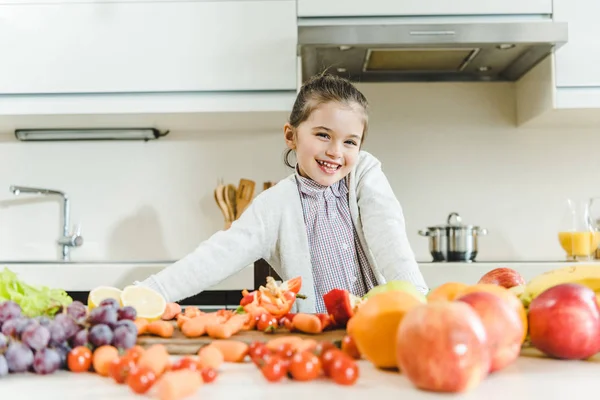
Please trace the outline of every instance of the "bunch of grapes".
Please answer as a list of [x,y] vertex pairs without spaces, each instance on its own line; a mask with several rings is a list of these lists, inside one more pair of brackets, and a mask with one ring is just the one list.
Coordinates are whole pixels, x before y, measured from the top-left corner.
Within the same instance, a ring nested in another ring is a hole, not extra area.
[[67,367],[67,357],[72,348],[78,346],[86,346],[93,350],[101,345],[112,345],[120,349],[128,349],[135,345],[137,337],[137,328],[134,322],[137,313],[133,307],[120,307],[115,299],[106,299],[88,314],[87,306],[78,301],[72,302],[67,308],[52,319],[45,316],[30,318],[23,315],[20,307],[16,302],[10,301],[0,302],[0,378],[10,372],[14,373],[31,371],[40,374],[48,374]]

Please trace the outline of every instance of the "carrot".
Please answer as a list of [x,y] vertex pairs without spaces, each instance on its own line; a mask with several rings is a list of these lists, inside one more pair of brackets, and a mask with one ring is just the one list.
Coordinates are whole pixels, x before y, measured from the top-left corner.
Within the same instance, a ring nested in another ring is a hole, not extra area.
[[304,351],[311,351],[316,348],[317,344],[318,344],[316,340],[312,339],[305,339],[292,344],[292,347],[295,352],[300,353]]
[[200,311],[197,307],[193,306],[188,306],[185,308],[184,315],[189,317],[191,318],[204,314],[204,313]]
[[180,400],[193,394],[202,386],[203,382],[201,375],[196,371],[185,369],[166,372],[158,384],[158,398],[161,400]]
[[206,326],[206,332],[211,338],[222,339],[227,339],[242,330],[248,319],[248,315],[244,314],[239,314],[231,317],[226,321],[221,323],[213,323]]
[[93,353],[92,360],[92,364],[94,369],[99,375],[104,376],[108,376],[109,370],[110,365],[112,361],[119,358],[118,348],[110,345],[104,345],[97,348]]
[[149,323],[148,320],[147,320],[143,318],[136,318],[134,322],[135,326],[136,325],[138,333],[138,336],[142,335],[146,333],[147,333],[147,327]]
[[184,322],[181,328],[182,333],[187,337],[192,338],[201,336],[206,333],[206,327],[211,324],[224,322],[224,318],[216,315],[216,313],[206,313],[192,318],[188,321]]
[[205,368],[209,367],[217,370],[221,365],[224,361],[224,357],[222,352],[217,347],[208,345],[201,348],[198,353],[199,359],[198,364],[201,368]]
[[146,349],[144,353],[140,357],[138,363],[138,367],[146,367],[151,368],[158,378],[162,374],[170,363],[169,356],[165,346],[161,344],[155,344]]
[[172,336],[174,332],[174,327],[169,321],[157,320],[148,324],[147,328],[147,332],[151,334],[165,338],[173,337]]
[[208,347],[213,346],[220,350],[223,356],[225,362],[243,362],[248,352],[249,346],[247,343],[241,341],[224,339],[222,340],[216,340],[211,343]]
[[186,316],[183,314],[178,314],[176,318],[177,322],[176,322],[179,329],[181,330],[182,327],[184,323],[190,320],[191,318]]
[[289,335],[278,337],[270,340],[265,344],[269,350],[275,351],[282,345],[288,343],[293,347],[297,346],[305,340],[300,337]]
[[317,334],[322,332],[323,326],[321,321],[319,317],[313,314],[301,313],[297,313],[292,320],[292,324],[294,329],[305,333],[313,334]]
[[163,320],[170,320],[175,319],[180,313],[181,315],[181,306],[177,303],[167,303],[165,310],[161,318]]

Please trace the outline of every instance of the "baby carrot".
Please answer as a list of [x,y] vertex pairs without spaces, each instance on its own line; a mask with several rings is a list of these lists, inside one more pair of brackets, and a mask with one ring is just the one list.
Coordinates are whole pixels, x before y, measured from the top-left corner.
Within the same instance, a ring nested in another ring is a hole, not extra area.
[[161,318],[163,320],[171,320],[177,317],[181,312],[181,306],[177,303],[167,303],[165,310]]
[[213,346],[220,350],[223,356],[225,362],[242,362],[248,353],[249,345],[245,342],[234,340],[215,340],[208,346]]
[[138,363],[138,367],[147,367],[151,369],[156,375],[158,377],[162,374],[170,363],[169,359],[169,355],[164,345],[160,344],[155,344],[146,349],[144,353],[140,357]]
[[224,361],[224,357],[223,354],[217,347],[208,345],[201,348],[198,353],[199,358],[198,365],[202,368],[212,368],[216,370],[219,368]]
[[322,323],[318,316],[313,314],[301,313],[297,313],[294,317],[292,321],[293,328],[301,332],[312,334],[316,334],[321,333],[323,328]]
[[147,327],[147,332],[151,334],[165,338],[173,337],[172,336],[174,332],[174,327],[170,322],[161,320],[150,322]]
[[299,345],[305,340],[300,337],[290,335],[287,335],[275,338],[268,341],[266,345],[269,350],[276,351],[282,344],[286,344],[288,343],[294,348]]
[[148,320],[147,320],[143,318],[136,318],[134,322],[135,326],[136,325],[138,333],[138,336],[142,335],[146,333],[147,333],[147,327],[149,323]]
[[248,315],[242,314],[244,315],[235,315],[230,317],[227,321],[220,323],[216,323],[210,324],[206,326],[206,332],[211,338],[222,339],[227,339],[237,333],[242,329],[248,318]]
[[203,382],[201,375],[196,371],[188,369],[181,369],[179,370],[166,372],[159,382],[158,387],[158,396],[160,400],[179,400],[184,398],[193,394],[202,386]]

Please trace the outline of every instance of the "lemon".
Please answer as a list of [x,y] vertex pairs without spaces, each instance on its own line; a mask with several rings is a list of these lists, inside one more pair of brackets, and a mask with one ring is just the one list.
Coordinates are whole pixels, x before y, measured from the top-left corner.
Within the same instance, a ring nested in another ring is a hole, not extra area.
[[121,302],[123,306],[130,306],[136,309],[137,317],[146,319],[151,321],[160,319],[166,308],[166,300],[162,295],[154,290],[147,287],[131,285],[124,288],[121,294]]
[[90,291],[87,302],[89,310],[97,307],[104,299],[111,298],[116,299],[121,305],[121,295],[122,291],[118,288],[106,286],[97,287]]

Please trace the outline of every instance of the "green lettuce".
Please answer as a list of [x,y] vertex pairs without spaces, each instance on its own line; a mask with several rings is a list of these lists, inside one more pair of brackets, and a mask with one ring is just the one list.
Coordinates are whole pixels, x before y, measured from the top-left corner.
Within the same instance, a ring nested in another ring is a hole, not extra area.
[[0,302],[4,301],[11,300],[19,304],[24,315],[30,317],[43,316],[53,316],[63,308],[72,303],[73,299],[62,289],[55,289],[44,286],[36,286],[30,285],[18,279],[17,274],[5,267],[0,274]]

